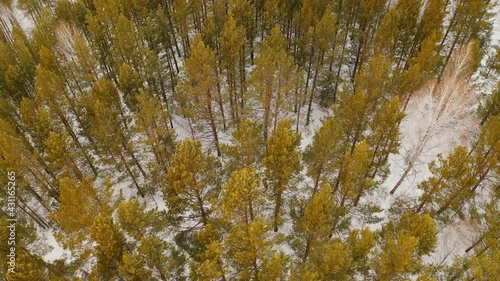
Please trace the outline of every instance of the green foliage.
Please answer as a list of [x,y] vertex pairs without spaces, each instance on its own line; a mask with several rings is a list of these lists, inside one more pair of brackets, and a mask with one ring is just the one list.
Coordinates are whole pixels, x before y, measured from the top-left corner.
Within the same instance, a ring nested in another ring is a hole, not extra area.
[[294,242],[298,249],[296,250],[303,263],[305,263],[310,254],[318,251],[329,239],[332,232],[332,226],[335,222],[333,217],[334,211],[332,192],[331,188],[329,184],[324,184],[320,192],[313,194],[313,195],[305,207],[303,216],[299,220],[295,227]]
[[282,122],[279,125],[268,140],[267,149],[267,153],[262,162],[265,167],[266,184],[270,185],[275,203],[274,210],[274,229],[276,232],[281,220],[281,216],[283,201],[283,194],[296,177],[296,175],[301,169],[299,147],[301,137],[299,133],[292,131],[291,126],[291,120],[287,118]]
[[172,158],[172,166],[168,169],[167,180],[167,185],[164,190],[165,196],[169,205],[169,212],[174,218],[184,216],[189,211],[195,212],[192,216],[198,223],[207,224],[211,212],[209,204],[214,203],[219,190],[217,172],[217,160],[212,156],[202,151],[201,142],[185,139],[177,145],[176,151]]
[[144,204],[140,204],[138,200],[131,200],[129,201],[121,202],[118,207],[117,213],[121,228],[126,231],[126,233],[138,240],[140,240],[142,236],[148,237],[156,234],[161,231],[166,227],[165,220],[161,213],[154,209],[146,211],[146,207]]
[[278,27],[273,28],[263,44],[263,48],[255,60],[256,67],[250,78],[251,96],[250,100],[257,103],[256,107],[264,116],[263,122],[264,136],[264,140],[268,138],[270,131],[277,129],[277,124],[283,120],[283,115],[290,111],[292,107],[293,97],[292,93],[298,78],[299,80],[297,67],[294,63],[293,58],[286,52],[286,39],[280,31]]
[[374,265],[377,275],[380,280],[391,280],[395,278],[401,278],[420,271],[423,269],[422,256],[429,254],[434,250],[437,241],[436,234],[437,234],[435,221],[428,215],[412,215],[408,213],[404,213],[398,222],[390,221],[384,228],[381,234],[382,246],[380,254],[374,261]]
[[303,158],[307,168],[308,175],[315,180],[314,183],[314,191],[319,185],[320,181],[327,181],[331,179],[335,170],[335,162],[338,161],[340,145],[339,141],[341,130],[337,121],[333,118],[326,119],[314,136],[312,144],[308,145],[305,150]]
[[249,167],[233,172],[231,175],[227,183],[222,188],[222,194],[223,198],[221,207],[224,217],[227,217],[227,220],[233,223],[249,223],[256,217],[261,217],[263,203],[264,203],[263,191],[259,187],[260,183],[258,175],[253,167]]
[[89,180],[85,180],[79,184],[68,178],[63,178],[59,181],[60,199],[60,204],[59,211],[51,214],[52,219],[60,226],[61,230],[56,236],[63,244],[70,249],[75,249],[89,238],[89,231],[95,219],[99,214],[102,205],[98,198],[98,194],[93,185]]
[[261,133],[262,129],[257,123],[252,121],[249,119],[245,119],[239,124],[239,128],[232,133],[233,145],[223,145],[222,148],[225,153],[230,157],[230,161],[227,166],[232,171],[251,166],[257,166],[261,164],[260,162],[264,154],[265,143]]
[[125,238],[122,232],[113,221],[111,217],[99,216],[95,218],[90,230],[91,238],[98,244],[94,246],[94,253],[97,258],[97,264],[91,274],[97,279],[103,278],[108,280],[117,275],[118,267],[118,263],[122,258],[125,245]]

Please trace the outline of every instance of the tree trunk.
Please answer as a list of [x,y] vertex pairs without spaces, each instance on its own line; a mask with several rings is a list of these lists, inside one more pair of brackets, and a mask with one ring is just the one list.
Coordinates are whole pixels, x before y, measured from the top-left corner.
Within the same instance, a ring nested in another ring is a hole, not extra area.
[[[274,219],[273,224],[274,228],[274,232],[277,232],[278,230],[278,225],[279,215],[281,210],[282,200],[282,191],[280,190],[279,189],[276,193],[276,201],[274,213]],[[280,189],[281,189],[281,187],[277,187]]]
[[138,183],[135,176],[134,177],[133,173],[130,168],[129,165],[124,157],[122,153],[119,153],[119,156],[122,162],[123,162],[126,169],[131,178],[135,185],[137,189],[140,196],[143,197],[144,197],[144,193]]
[[213,134],[216,147],[217,155],[219,158],[221,155],[221,153],[219,143],[218,135],[212,110],[212,99],[211,95],[210,90],[207,90],[206,92],[207,104],[207,108],[209,116],[210,121],[210,125]]

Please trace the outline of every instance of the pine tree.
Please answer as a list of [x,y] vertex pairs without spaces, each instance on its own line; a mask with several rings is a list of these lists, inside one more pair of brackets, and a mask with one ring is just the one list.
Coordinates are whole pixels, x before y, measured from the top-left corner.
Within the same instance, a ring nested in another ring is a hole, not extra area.
[[167,185],[164,190],[165,195],[169,206],[169,212],[172,216],[182,218],[191,217],[196,224],[207,225],[211,210],[209,206],[217,196],[218,187],[217,160],[212,156],[202,151],[201,142],[185,139],[177,145],[176,151],[172,158],[172,164],[167,173]]
[[222,64],[225,69],[229,94],[229,99],[231,111],[231,117],[236,123],[240,122],[241,109],[244,105],[244,94],[241,75],[240,66],[244,65],[244,61],[241,61],[243,56],[242,49],[244,44],[245,30],[242,26],[237,26],[237,23],[232,14],[230,14],[223,28],[220,40],[221,48],[221,56]]
[[[337,8],[338,14],[340,32],[336,40],[335,44],[341,46],[340,51],[337,57],[338,64],[335,70],[335,81],[333,91],[333,102],[336,101],[338,89],[345,82],[341,76],[341,71],[344,65],[349,64],[351,53],[354,53],[354,62],[352,74],[350,76],[350,82],[355,82],[357,74],[362,70],[364,62],[363,56],[366,46],[370,46],[370,41],[373,40],[374,34],[381,21],[382,16],[384,16],[386,10],[385,6],[387,1],[380,1],[372,0],[358,1],[344,1],[338,2]],[[334,60],[332,58],[329,68],[331,72],[333,69],[333,64]],[[350,44],[353,49],[348,49]]]
[[193,271],[192,269],[191,278],[194,280],[198,280],[202,281],[209,280],[227,280],[226,277],[227,271],[220,265],[222,264],[221,260],[223,255],[222,245],[220,241],[213,241],[204,247],[206,248],[202,255],[203,262],[198,265]]
[[[123,164],[128,175],[132,180],[140,195],[144,197],[144,191],[139,184],[139,181],[137,173],[131,164],[134,163],[144,177],[146,174],[141,164],[135,155],[133,144],[129,136],[128,119],[121,105],[119,93],[111,81],[102,79],[93,85],[91,96],[86,101],[89,112],[90,132],[98,144],[101,153],[106,154],[120,171]],[[126,158],[131,157],[133,161]]]
[[135,72],[143,74],[139,71],[144,68],[144,62],[145,62],[142,51],[144,50],[134,25],[134,24],[121,13],[116,19],[114,16],[105,15],[110,18],[107,20],[113,22],[109,24],[114,27],[111,31],[111,35],[113,39],[113,44],[110,50],[113,61],[113,67],[117,69],[125,64],[130,66]]
[[124,252],[122,256],[121,263],[119,266],[119,276],[128,280],[152,280],[152,274],[151,270],[147,269],[143,261],[139,255],[135,255]]
[[[316,251],[311,252],[309,261],[301,266],[299,270],[299,278],[291,280],[349,280],[354,276],[368,276],[367,270],[368,266],[368,258],[376,242],[374,233],[366,229],[362,230],[355,230],[350,233],[345,241],[341,241],[338,239],[334,239],[321,244]],[[292,273],[292,277],[295,277],[295,273]]]
[[[425,43],[423,42],[431,40],[433,43],[433,52],[428,52],[427,55],[439,52],[436,50],[438,41],[441,40],[442,34],[442,26],[446,13],[446,5],[448,1],[442,0],[432,0],[430,1],[424,1],[423,6],[423,13],[419,22],[416,33],[414,35],[412,44],[407,56],[405,67],[406,69],[411,59],[416,57],[416,52],[420,49],[419,53],[424,54],[423,51]],[[430,38],[435,37],[435,40]]]
[[147,145],[154,156],[155,161],[148,164],[149,176],[154,187],[159,186],[166,175],[173,154],[175,149],[176,135],[175,129],[171,127],[171,112],[166,108],[166,104],[162,102],[155,97],[143,90],[139,90],[139,94],[137,97],[137,110],[135,114],[136,120],[136,131],[142,133],[146,136],[143,144]]
[[303,217],[300,218],[296,226],[294,238],[300,245],[300,249],[299,256],[304,264],[306,262],[311,252],[316,252],[329,240],[331,233],[331,227],[333,224],[333,202],[332,191],[329,184],[324,184],[318,193],[313,194],[311,198],[305,207]]
[[499,246],[498,237],[500,233],[500,227],[498,201],[498,195],[495,195],[484,207],[484,214],[482,214],[482,233],[476,242],[466,250],[466,253],[474,249],[474,254],[471,258],[470,265],[470,275],[477,280],[487,280],[496,278],[499,269],[497,261],[499,260]]
[[137,96],[139,93],[139,89],[142,88],[143,81],[139,73],[135,70],[127,63],[123,63],[120,68],[118,76],[119,82],[119,88],[121,92],[123,92],[125,104],[131,109],[134,110],[137,103]]
[[60,226],[60,231],[55,235],[60,242],[71,250],[73,254],[80,254],[83,258],[88,254],[89,248],[85,249],[86,243],[89,243],[89,232],[95,218],[99,215],[103,202],[99,199],[97,191],[89,180],[85,180],[78,184],[73,180],[69,178],[63,178],[59,181],[60,197],[60,203],[59,210],[51,214],[51,218]]
[[295,82],[298,78],[297,68],[293,61],[293,59],[286,51],[286,40],[277,26],[271,30],[271,34],[267,37],[262,50],[255,60],[256,67],[252,74],[250,81],[253,99],[257,101],[259,110],[263,115],[264,139],[267,140],[270,131],[276,130],[278,123],[282,120],[282,116],[291,110],[293,102],[293,89],[296,84]]
[[[310,50],[309,65],[307,75],[309,78],[311,70],[311,65],[316,61],[314,68],[314,71],[311,88],[311,92],[309,96],[308,109],[306,117],[306,126],[309,125],[312,108],[312,104],[315,94],[320,73],[326,54],[331,51],[333,45],[331,45],[335,38],[337,32],[336,19],[332,12],[333,12],[331,6],[327,6],[321,19],[315,27],[314,25],[311,37],[312,37]],[[308,87],[308,80],[306,77],[306,83],[305,90],[307,95]],[[317,53],[317,57],[313,55]]]
[[1,64],[0,69],[0,80],[3,88],[11,98],[17,102],[20,102],[20,100],[23,96],[33,98],[34,96],[35,84],[35,69],[39,59],[33,47],[30,43],[25,33],[17,26],[12,26],[12,34],[4,35],[5,41],[0,41],[0,48],[2,52],[0,59]]
[[125,237],[121,231],[113,221],[112,217],[103,216],[99,216],[94,219],[92,226],[90,228],[90,234],[92,238],[96,243],[94,247],[94,253],[97,258],[97,264],[93,269],[91,273],[91,278],[96,280],[103,279],[110,280],[114,277],[119,277],[118,268],[119,262],[122,258],[125,245]]
[[386,179],[389,174],[388,159],[389,155],[398,153],[398,151],[400,144],[400,134],[399,123],[404,119],[404,114],[400,107],[400,101],[398,97],[394,97],[391,101],[385,102],[375,111],[372,122],[369,125],[371,133],[368,135],[366,140],[372,151],[372,156],[370,164],[370,172],[369,176],[374,180],[378,175],[380,178],[375,180],[380,182]]
[[339,156],[341,128],[335,118],[331,117],[324,121],[319,129],[314,135],[312,144],[308,145],[305,150],[303,158],[307,168],[307,172],[310,177],[314,179],[313,194],[319,186],[320,181],[329,181],[334,174]]
[[140,203],[136,199],[119,203],[117,212],[120,226],[127,234],[134,238],[133,242],[128,245],[135,245],[133,251],[124,252],[122,258],[119,268],[120,274],[124,277],[139,280],[147,279],[154,280],[154,277],[159,277],[164,280],[176,276],[180,279],[183,275],[182,265],[184,261],[184,256],[177,251],[171,244],[157,237],[167,227],[166,220],[162,213],[156,209],[146,210],[146,205]]
[[348,153],[344,156],[344,160],[342,169],[343,173],[339,175],[338,183],[339,181],[339,186],[338,190],[340,194],[340,206],[342,207],[346,205],[347,200],[355,201],[357,197],[361,197],[361,194],[366,192],[372,188],[373,180],[368,176],[370,165],[371,151],[366,141],[361,141],[353,150],[352,154]]
[[225,154],[229,155],[230,160],[227,166],[230,171],[234,171],[251,166],[258,167],[262,158],[264,155],[265,144],[261,133],[262,131],[261,126],[249,119],[245,119],[240,122],[239,128],[232,133],[233,145],[223,145],[222,148]]
[[[204,44],[202,40],[198,37],[196,41],[189,57],[184,63],[186,79],[182,80],[178,87],[181,93],[177,93],[177,100],[180,104],[183,114],[188,118],[199,124],[203,121],[208,121],[214,141],[218,157],[221,155],[219,142],[218,129],[218,113],[215,106],[216,99],[215,95],[217,91],[216,87],[217,81],[215,54],[211,49]],[[223,107],[219,108],[222,119],[224,119]]]
[[148,237],[154,235],[163,230],[166,226],[165,220],[161,213],[154,209],[146,211],[146,207],[145,204],[140,204],[138,200],[132,198],[132,200],[121,202],[118,207],[117,213],[120,227],[129,235],[138,241],[143,237]]
[[401,72],[394,73],[394,78],[395,82],[393,84],[394,93],[403,98],[400,99],[405,101],[404,102],[403,110],[406,110],[410,100],[416,91],[423,86],[423,84],[429,80],[433,76],[439,61],[439,57],[437,43],[439,39],[438,34],[434,32],[423,40],[420,46],[420,50],[406,62],[406,69]]
[[481,121],[480,125],[484,125],[487,121],[487,120],[496,115],[500,114],[500,83],[499,83],[492,93],[487,97],[485,102],[480,106],[479,110],[479,114],[481,118]]
[[[272,242],[269,238],[267,232],[269,226],[264,218],[264,207],[265,199],[261,190],[258,175],[253,167],[247,167],[232,173],[228,181],[222,188],[222,193],[223,197],[221,203],[222,219],[231,226],[227,235],[223,242],[223,245],[211,244],[211,252],[215,251],[215,247],[221,247],[225,250],[214,257],[215,266],[219,269],[220,259],[223,255],[228,263],[234,267],[234,272],[229,271],[228,275],[237,275],[243,279],[260,279],[264,276],[272,273],[271,268],[275,258],[279,258],[271,249]],[[205,262],[204,267],[209,266]]]
[[88,10],[85,16],[86,28],[88,31],[88,37],[89,45],[94,53],[100,67],[105,74],[105,78],[112,80],[118,86],[117,69],[114,68],[121,66],[115,63],[115,58],[111,54],[111,44],[113,43],[111,32],[115,27],[119,14],[116,1],[108,1],[106,2],[93,3],[94,8]]
[[43,152],[44,148],[44,142],[48,137],[52,127],[50,116],[49,110],[38,107],[35,101],[28,98],[22,98],[19,108],[20,114],[20,120],[24,126],[19,126],[25,130],[26,135],[29,135],[32,139],[32,146],[37,149]]
[[44,262],[42,258],[27,251],[23,250],[16,258],[16,264],[15,273],[6,272],[5,276],[7,281],[17,281],[40,280],[46,280],[50,278],[48,272],[46,263]]
[[493,280],[499,276],[500,272],[499,263],[500,265],[500,250],[495,249],[482,256],[478,257],[472,257],[472,275],[475,280]]
[[[48,197],[58,201],[59,191],[56,184],[54,183],[55,177],[50,171],[47,165],[41,156],[39,151],[34,148],[26,139],[22,137],[10,123],[0,118],[0,152],[2,156],[0,159],[0,166],[7,171],[12,170],[19,176],[19,184],[25,185],[40,203],[44,206]],[[36,220],[40,223],[42,221]]]
[[[341,129],[341,141],[338,142],[342,144],[340,152],[341,158],[338,165],[339,169],[333,188],[336,191],[339,187],[341,178],[345,172],[346,162],[346,157],[352,155],[356,146],[363,140],[367,138],[368,129],[374,113],[380,111],[373,105],[381,103],[386,100],[384,89],[388,86],[387,83],[388,69],[389,65],[382,55],[378,54],[373,57],[371,61],[367,62],[363,68],[356,77],[356,87],[353,93],[344,92],[341,100],[334,108],[335,117]],[[376,75],[369,75],[372,73],[376,73]]]
[[223,199],[221,204],[223,215],[226,220],[236,224],[241,223],[248,224],[257,217],[262,217],[262,208],[264,201],[263,193],[259,187],[260,183],[259,178],[254,168],[250,166],[234,172],[231,175],[227,183],[222,188]]
[[482,71],[482,75],[486,76],[485,77],[485,78],[489,78],[491,74],[498,74],[500,70],[500,46],[494,46],[494,47],[493,51],[489,52],[487,58],[485,65],[485,69]]
[[379,280],[391,280],[406,273],[417,271],[417,266],[412,258],[415,251],[418,239],[412,236],[402,235],[397,235],[397,236],[387,240],[384,244],[384,249],[380,256],[380,266],[377,271]]
[[[449,158],[442,162],[442,166],[436,169],[436,175],[423,183],[423,187],[431,190],[423,195],[435,194],[438,208],[432,209],[435,215],[446,220],[450,211],[461,216],[465,215],[466,208],[466,203],[475,197],[478,188],[485,185],[490,175],[498,172],[498,158],[497,154],[500,148],[500,138],[498,130],[498,125],[500,122],[500,118],[497,116],[492,119],[483,127],[478,140],[471,150],[467,153],[464,147],[459,147],[449,155]],[[421,209],[430,199],[425,197],[419,207]],[[463,180],[454,184],[452,177],[460,178]],[[441,192],[441,187],[444,193],[441,197],[435,190]],[[452,186],[447,186],[450,182]]]
[[450,60],[455,52],[461,49],[473,40],[479,40],[481,45],[487,44],[487,38],[491,25],[489,24],[492,14],[489,12],[493,4],[491,1],[485,0],[480,0],[476,1],[458,1],[451,13],[451,17],[441,42],[440,47],[446,50],[444,63],[438,78],[440,80],[444,73]]
[[300,144],[301,135],[291,130],[291,120],[287,118],[280,123],[269,139],[267,146],[267,153],[262,162],[266,169],[265,170],[267,184],[270,185],[273,194],[274,206],[273,225],[275,233],[280,225],[283,202],[283,193],[294,183],[294,179],[299,171],[301,170],[300,159],[298,148]]
[[89,45],[89,42],[79,34],[75,34],[74,39],[74,51],[76,59],[74,62],[70,62],[70,66],[75,74],[75,80],[77,80],[81,83],[83,87],[93,82],[97,77],[97,69],[98,62],[95,54]]
[[46,152],[49,164],[50,162],[54,170],[62,170],[62,176],[68,176],[68,172],[71,172],[78,180],[82,181],[84,176],[77,163],[74,156],[71,151],[67,146],[67,135],[62,135],[52,132],[51,131],[48,140],[47,138],[45,152]]
[[365,277],[368,276],[371,267],[369,263],[369,259],[374,247],[376,246],[376,235],[371,231],[367,228],[359,230],[353,230],[347,239],[347,243],[349,246],[351,252],[352,258],[351,270],[360,274]]
[[421,260],[422,256],[428,254],[433,251],[437,241],[436,234],[436,225],[433,219],[428,215],[411,215],[407,212],[402,215],[398,223],[391,221],[386,225],[382,231],[381,242],[381,251],[375,259],[375,269],[377,276],[380,280],[392,280],[395,278],[404,278],[421,270],[423,266]]
[[324,256],[316,255],[310,258],[315,263],[320,276],[319,280],[349,280],[350,273],[349,271],[352,258],[348,247],[342,243],[338,241],[333,242],[324,244],[319,250],[320,250]]
[[438,155],[439,166],[435,161],[430,163],[429,168],[432,173],[431,177],[418,185],[424,192],[420,198],[420,202],[417,211],[422,211],[435,212],[447,201],[452,198],[455,202],[452,208],[457,211],[463,206],[462,202],[469,200],[474,194],[471,189],[476,184],[476,180],[474,176],[473,160],[465,147],[459,146],[452,151],[445,159],[442,155]]
[[[366,55],[369,51],[367,50],[370,46],[378,28],[380,26],[387,9],[387,0],[363,0],[361,1],[354,1],[356,6],[353,14],[354,20],[352,27],[351,36],[352,49],[351,51],[354,58],[354,62],[351,79],[355,79],[358,71],[362,69],[363,63],[366,62]],[[407,1],[399,1],[395,4],[400,5],[401,3]],[[418,7],[410,7],[414,9]]]
[[269,227],[261,218],[256,218],[248,224],[238,224],[233,227],[225,241],[225,246],[227,247],[228,261],[232,266],[236,274],[240,279],[247,280],[280,280],[283,269],[286,268],[286,261],[283,256],[271,249],[271,242],[266,234]]
[[259,17],[258,12],[258,5],[263,1],[257,1],[255,2],[247,0],[229,0],[230,11],[233,15],[236,21],[238,26],[244,27],[246,36],[244,45],[242,47],[242,58],[240,66],[240,70],[241,76],[244,82],[245,77],[245,73],[246,59],[249,54],[252,65],[254,60],[254,42],[257,35],[257,25],[256,21]]
[[[64,81],[61,80],[55,72],[42,66],[37,67],[36,75],[37,79],[36,88],[37,95],[34,101],[34,105],[40,108],[47,107],[48,119],[49,122],[59,124],[68,134],[73,142],[80,151],[81,155],[84,157],[94,173],[97,174],[97,171],[87,148],[83,145],[78,136],[73,124],[70,120],[75,116],[79,116],[81,113],[76,110],[71,98],[65,89]],[[82,124],[82,120],[78,117],[76,117],[77,125]],[[47,56],[51,56],[48,52]]]
[[459,277],[480,280],[488,280],[489,277],[495,276],[498,269],[495,262],[498,258],[498,237],[500,233],[500,227],[498,203],[498,194],[490,193],[491,199],[482,206],[480,206],[481,210],[479,218],[481,233],[472,245],[465,250],[465,253],[470,255],[465,257],[456,259],[455,264],[447,274],[447,278],[451,280],[460,280]]
[[140,244],[138,248],[138,254],[142,257],[144,262],[160,279],[165,280],[174,278],[176,279],[183,280],[184,274],[184,266],[186,262],[184,255],[167,242],[164,241],[156,237],[145,237],[140,240]]

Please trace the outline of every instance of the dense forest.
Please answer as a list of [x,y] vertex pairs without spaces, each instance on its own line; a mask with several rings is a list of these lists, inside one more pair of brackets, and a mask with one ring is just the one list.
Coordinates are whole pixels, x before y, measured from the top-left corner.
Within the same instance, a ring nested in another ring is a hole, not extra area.
[[[0,246],[0,280],[304,280],[500,280],[500,82],[500,46],[493,35],[496,0],[29,0],[0,0],[0,10]],[[445,243],[459,239],[461,245],[448,249]],[[15,250],[8,242],[14,232]],[[15,232],[9,229],[15,216]],[[15,265],[9,263],[15,253]]]

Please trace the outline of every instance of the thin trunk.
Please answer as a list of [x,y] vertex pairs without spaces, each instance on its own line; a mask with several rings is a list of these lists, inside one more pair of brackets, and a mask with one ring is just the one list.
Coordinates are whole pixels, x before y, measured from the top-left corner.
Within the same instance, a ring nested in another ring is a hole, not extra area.
[[281,100],[281,80],[282,79],[278,78],[278,82],[277,89],[275,105],[274,120],[273,130],[276,131],[277,127],[278,115],[279,111],[279,107]]
[[265,98],[264,121],[264,139],[267,143],[268,135],[269,124],[271,101],[271,95],[269,87],[269,83],[266,83],[266,90],[264,100]]
[[336,99],[339,82],[340,76],[341,68],[343,64],[343,58],[344,56],[347,43],[347,39],[349,34],[349,30],[352,14],[351,12],[347,20],[345,33],[343,41],[343,44],[340,57],[339,66],[337,70],[336,78],[333,96],[333,101],[335,104]]
[[[309,82],[311,75],[311,71],[313,62],[314,54],[314,39],[311,45],[310,52],[310,53],[308,61],[309,61],[307,69],[306,77],[305,81],[304,96],[307,96],[309,88]],[[314,35],[313,36],[314,38]]]
[[222,94],[218,70],[215,71],[216,74],[216,78],[217,96],[218,97],[217,102],[221,111],[224,131],[226,128],[226,120],[224,110]]
[[319,170],[315,179],[315,182],[313,190],[313,194],[315,194],[317,191],[317,187],[318,189],[320,179],[322,174],[323,167],[323,163],[321,163],[319,169]]
[[[457,15],[457,11],[456,8],[452,17],[444,35],[440,44],[439,49],[442,49],[450,32],[452,27],[455,25],[455,20]],[[447,7],[447,6],[448,5],[444,6]]]
[[71,126],[66,118],[61,112],[57,111],[56,114],[58,115],[66,129],[77,146],[82,152],[83,155],[87,161],[93,172],[96,177],[98,176],[97,170],[95,167],[86,150],[82,145],[78,139],[77,135],[76,135]]
[[402,175],[396,184],[390,192],[391,195],[394,194],[399,187],[402,183],[406,177],[413,167],[413,165],[415,161],[411,160],[413,161],[410,161],[407,167]]
[[252,199],[250,197],[249,202],[249,206],[250,220],[252,221],[254,220],[254,216],[253,203]]
[[221,155],[221,153],[219,143],[218,135],[212,110],[212,99],[210,91],[211,90],[207,90],[206,92],[207,104],[207,108],[209,116],[211,129],[213,134],[216,147],[217,155],[219,158]]
[[317,63],[314,76],[313,78],[313,82],[311,92],[309,99],[308,109],[306,119],[306,126],[308,126],[310,121],[310,117],[312,106],[312,104],[316,88],[317,79],[318,77],[320,68],[323,62],[325,50],[322,50],[320,56],[320,57]]
[[122,145],[125,151],[131,156],[134,161],[134,162],[139,169],[141,173],[144,177],[146,177],[146,173],[142,167],[142,166],[131,149],[129,149],[128,145],[128,141],[126,141],[126,139],[123,133],[121,133],[122,141]]
[[[279,215],[281,210],[282,200],[282,192],[283,191],[279,190],[276,193],[276,200],[274,214],[274,219],[273,224],[274,228],[274,232],[277,232],[278,230],[278,225]],[[281,189],[281,186],[278,186],[278,188]],[[280,185],[280,183],[277,184]]]
[[438,84],[440,80],[441,82],[442,75],[443,77],[444,72],[453,52],[456,45],[461,34],[462,33],[458,32],[452,45],[445,60],[444,64],[442,68],[438,77]]
[[196,193],[197,199],[197,203],[200,210],[200,214],[202,221],[202,222],[204,226],[207,225],[208,221],[207,213],[206,212],[204,207],[204,203],[200,194],[198,192]]
[[68,167],[69,165],[73,171],[73,172],[79,181],[82,181],[83,177],[83,175],[82,173],[74,161],[71,157],[67,156],[65,159],[67,163]]
[[312,238],[310,234],[309,237],[307,239],[306,245],[303,257],[302,258],[302,263],[305,264],[309,255],[311,246],[311,242]]
[[230,110],[231,118],[233,121],[234,122],[236,117],[234,116],[236,115],[235,112],[236,111],[235,107],[237,107],[237,103],[235,106],[235,97],[233,79],[234,81],[232,70],[231,71],[232,66],[231,66],[227,68],[227,74],[229,98],[230,106]]
[[[31,212],[29,212],[22,206],[18,203],[19,201],[18,199],[16,202],[17,207],[19,207],[23,212],[29,216],[40,226],[45,229],[50,228],[50,225],[41,218],[35,213],[31,210]],[[29,206],[25,205],[25,206],[29,208]]]
[[[361,55],[364,43],[364,41],[362,37],[359,42],[359,45],[356,51],[356,57],[354,65],[353,73],[351,77],[351,80],[354,81],[354,79],[359,68],[361,68]],[[362,32],[364,32],[363,29]]]
[[483,234],[480,238],[469,247],[465,250],[465,253],[467,253],[473,249],[478,245],[485,239],[485,235]]
[[135,176],[131,170],[129,165],[121,152],[120,151],[119,156],[127,171],[135,185],[137,189],[140,196],[143,197],[144,197],[144,193],[138,183]]
[[295,88],[295,104],[296,110],[295,112],[297,113],[296,122],[296,132],[299,132],[300,119],[301,103],[301,102],[299,98],[298,87],[297,85]]

